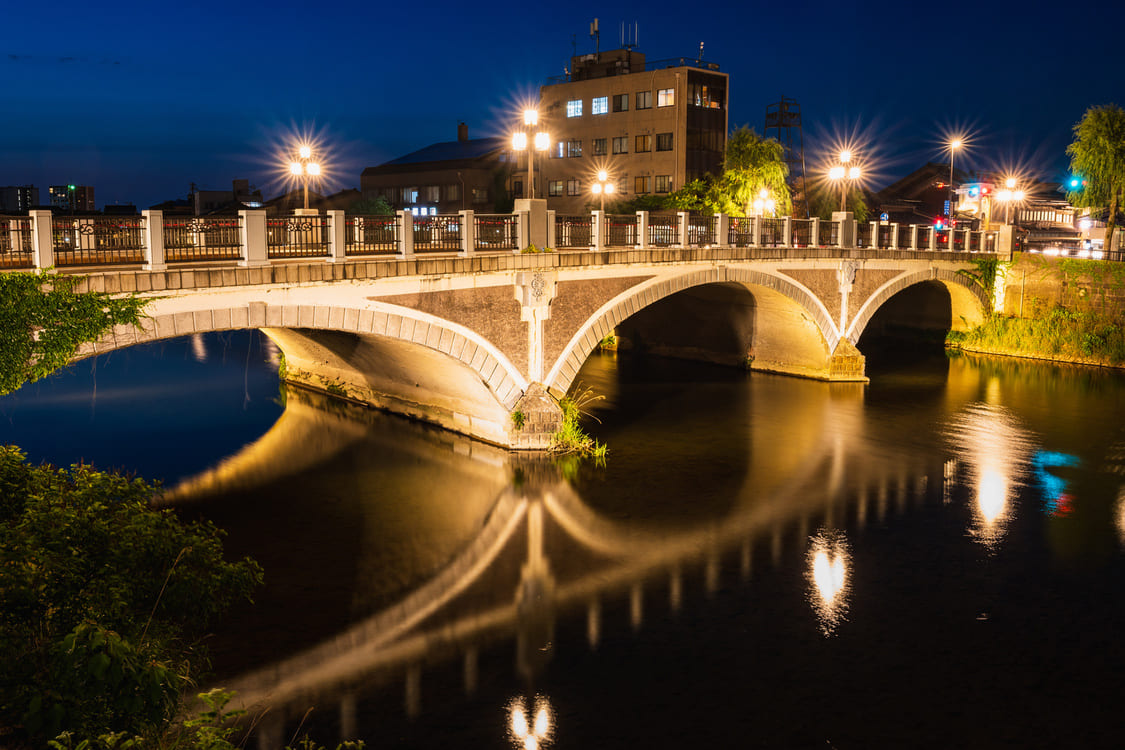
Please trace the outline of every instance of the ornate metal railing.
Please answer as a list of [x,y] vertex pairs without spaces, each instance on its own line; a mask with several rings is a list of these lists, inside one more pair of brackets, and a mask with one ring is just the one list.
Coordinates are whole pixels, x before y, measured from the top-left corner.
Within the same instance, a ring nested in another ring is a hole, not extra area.
[[762,247],[775,247],[785,244],[784,239],[785,219],[777,218],[762,217],[760,220],[762,224],[760,243]]
[[925,250],[929,248],[930,238],[933,230],[931,226],[927,225],[918,225],[917,234],[917,249]]
[[461,251],[462,242],[461,219],[460,215],[434,215],[425,217],[419,216],[413,218],[414,248],[415,252],[450,251]]
[[936,237],[936,249],[939,251],[944,251],[949,249],[949,230],[945,229],[933,230]]
[[592,229],[592,215],[555,215],[555,243],[558,248],[587,248],[593,246]]
[[634,247],[639,244],[638,237],[638,221],[636,215],[605,215],[604,220],[604,244],[608,247]]
[[894,233],[896,228],[890,224],[878,224],[878,232],[876,240],[878,248],[884,249],[888,249],[894,246],[896,237]]
[[679,244],[679,216],[675,214],[650,214],[648,226],[648,244],[656,247],[670,246]]
[[0,216],[0,268],[31,268],[33,264],[33,254],[31,220],[26,217],[6,217]]
[[840,226],[839,222],[831,221],[821,221],[819,231],[819,245],[825,247],[838,247],[840,244]]
[[897,247],[900,249],[906,249],[911,248],[911,225],[898,225],[898,242]]
[[267,217],[267,257],[272,258],[292,258],[328,256],[329,216],[291,216],[289,217]]
[[792,233],[792,245],[796,247],[809,247],[812,243],[812,220],[806,219],[791,219]]
[[68,217],[52,217],[52,231],[56,265],[61,266],[136,263],[143,262],[145,248],[144,231],[144,218],[139,216],[72,216]]
[[856,241],[855,243],[857,248],[872,248],[876,238],[873,235],[871,222],[856,222]]
[[687,228],[687,244],[693,246],[708,246],[715,243],[715,216],[689,216]]
[[988,253],[996,253],[997,237],[997,233],[993,232],[982,232],[981,234],[980,251]]
[[345,255],[351,256],[398,253],[399,245],[399,218],[394,215],[372,215],[370,216],[347,216],[345,220]]
[[518,238],[518,217],[513,214],[474,214],[474,220],[475,250],[517,250]]
[[753,223],[754,219],[751,217],[730,217],[727,235],[727,244],[731,246],[740,247],[747,247],[753,245]]
[[239,259],[242,255],[241,217],[167,217],[163,219],[165,258],[167,262],[178,262]]

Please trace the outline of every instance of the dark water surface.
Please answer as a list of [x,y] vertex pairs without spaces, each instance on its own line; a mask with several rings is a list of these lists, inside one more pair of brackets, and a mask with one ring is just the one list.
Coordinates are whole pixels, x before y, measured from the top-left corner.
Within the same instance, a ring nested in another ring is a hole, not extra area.
[[228,530],[230,555],[252,554],[265,566],[267,583],[254,604],[232,614],[212,638],[216,680],[256,705],[273,706],[260,723],[260,744],[287,743],[300,726],[325,743],[344,735],[364,738],[370,747],[764,747],[777,748],[1120,747],[1125,726],[1119,706],[1125,690],[1125,377],[1114,372],[964,356],[869,364],[870,385],[833,385],[658,359],[594,356],[578,377],[592,433],[611,447],[606,466],[520,459],[473,441],[295,390],[279,394],[271,345],[258,333],[203,337],[121,351],[0,400],[0,438],[23,446],[34,459],[64,464],[80,459],[167,480],[169,501],[187,515],[209,517]]

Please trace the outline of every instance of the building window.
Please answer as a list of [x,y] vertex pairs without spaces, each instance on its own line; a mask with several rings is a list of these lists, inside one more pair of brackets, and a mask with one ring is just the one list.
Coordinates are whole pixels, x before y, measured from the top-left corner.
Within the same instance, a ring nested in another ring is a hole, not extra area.
[[472,193],[472,201],[477,204],[484,203],[488,201],[488,191],[484,188],[473,188]]
[[564,157],[565,153],[566,146],[566,142],[560,141],[556,143],[556,148],[552,151],[551,155],[556,158],[560,158]]
[[607,154],[607,138],[597,138],[592,140],[592,154],[596,156],[603,156]]
[[446,185],[447,200],[459,200],[461,197],[461,186],[458,184]]
[[558,197],[563,195],[563,180],[550,180],[548,183],[548,195],[551,197]]
[[579,191],[580,185],[579,181],[575,179],[570,179],[572,180],[567,180],[566,187],[566,192],[568,196],[574,196],[579,195]]
[[712,85],[710,86],[703,84],[695,83],[689,85],[688,94],[689,104],[698,107],[714,109],[722,109],[725,97],[725,88]]
[[651,192],[651,178],[647,176],[639,176],[634,178],[634,193],[639,195],[642,194],[647,194]]
[[406,187],[402,189],[402,202],[405,204],[413,204],[418,202],[418,189],[415,187]]
[[424,202],[435,203],[440,200],[440,186],[434,185],[432,186],[425,186],[423,189]]
[[580,100],[569,100],[567,103],[567,118],[581,117],[583,113],[583,100],[579,99]]
[[513,186],[512,193],[514,198],[523,198],[523,182],[519,180],[513,181]]
[[651,108],[652,104],[651,91],[642,91],[636,93],[636,109],[639,110]]
[[635,138],[635,145],[634,152],[639,153],[647,152],[651,151],[651,143],[652,139],[651,135],[637,135]]
[[612,153],[616,155],[619,154],[624,154],[628,153],[628,146],[627,148],[628,139],[627,135],[622,137],[614,137],[612,145]]
[[607,114],[608,112],[608,96],[603,96],[601,97],[596,97],[592,99],[591,113],[594,115]]
[[656,151],[669,151],[673,150],[673,133],[659,133],[656,137]]
[[567,157],[582,157],[582,140],[567,140]]
[[626,94],[613,95],[613,112],[623,112],[629,110],[629,96],[626,92]]
[[672,175],[657,175],[655,178],[655,193],[668,193],[672,191]]
[[669,88],[667,89],[662,89],[657,91],[657,106],[660,107],[674,106],[674,89]]

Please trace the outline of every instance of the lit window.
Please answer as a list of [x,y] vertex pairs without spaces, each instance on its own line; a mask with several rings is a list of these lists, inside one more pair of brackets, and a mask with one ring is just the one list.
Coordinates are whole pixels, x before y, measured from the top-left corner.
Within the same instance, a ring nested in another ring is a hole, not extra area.
[[612,153],[616,155],[619,154],[624,154],[628,153],[628,139],[627,135],[622,137],[614,137],[612,145]]
[[601,97],[596,97],[592,99],[591,113],[594,115],[607,114],[608,112],[608,96],[603,96]]
[[651,142],[652,138],[651,135],[637,135],[635,138],[635,145],[634,152],[639,153],[647,152],[651,151]]
[[583,116],[583,101],[579,99],[580,100],[569,100],[567,103],[567,117],[570,118]]
[[674,89],[669,88],[667,89],[662,89],[658,91],[657,102],[657,107],[666,107],[674,105]]
[[567,195],[572,196],[579,195],[579,188],[580,184],[578,180],[573,179],[567,181],[566,186],[566,191]]
[[553,153],[553,157],[562,158],[565,154],[566,142],[560,141],[556,143],[556,147]]
[[637,194],[648,194],[651,190],[651,178],[647,176],[639,176],[634,178],[634,192]]
[[659,133],[656,138],[656,151],[669,151],[673,150],[673,133]]
[[638,110],[651,108],[652,104],[651,91],[644,91],[636,93],[636,109]]
[[672,175],[657,175],[655,178],[655,193],[668,193],[672,191]]
[[569,140],[567,143],[567,157],[582,157],[582,140]]
[[563,196],[563,181],[559,180],[548,181],[548,195],[552,197]]
[[614,95],[613,100],[613,112],[621,112],[628,111],[629,107],[629,95],[627,94],[622,94]]

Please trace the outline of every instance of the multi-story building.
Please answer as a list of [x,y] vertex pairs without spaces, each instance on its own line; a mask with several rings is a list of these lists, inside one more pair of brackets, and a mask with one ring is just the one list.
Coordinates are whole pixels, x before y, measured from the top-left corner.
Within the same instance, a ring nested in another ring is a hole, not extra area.
[[[646,63],[644,55],[629,48],[573,57],[566,79],[540,87],[539,126],[551,135],[551,146],[546,158],[537,155],[534,165],[539,167],[535,195],[547,198],[548,207],[564,213],[580,213],[593,203],[591,189],[599,170],[605,169],[619,199],[671,193],[696,178],[721,172],[728,128],[728,75],[720,72],[718,64],[680,58]],[[512,193],[521,198],[526,166],[513,172]]]
[[31,185],[15,186],[0,187],[0,212],[25,212],[39,205],[39,189]]
[[50,206],[68,211],[95,211],[94,192],[94,187],[77,185],[49,186]]
[[407,209],[416,215],[447,214],[469,209],[477,211],[510,210],[507,182],[512,164],[507,142],[502,138],[469,139],[467,124],[459,123],[457,141],[437,143],[374,167],[365,168],[361,175],[361,192],[365,199],[383,198],[395,210]]

